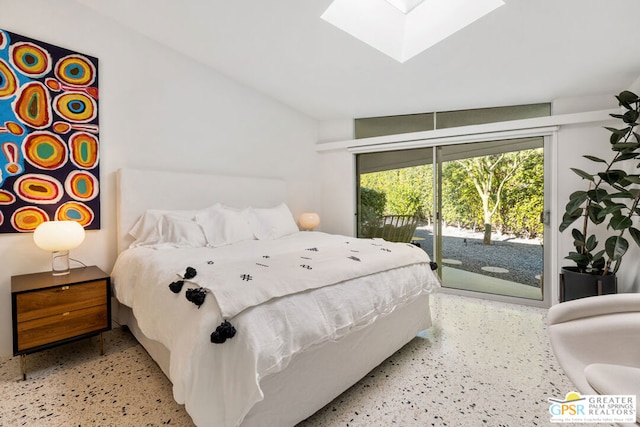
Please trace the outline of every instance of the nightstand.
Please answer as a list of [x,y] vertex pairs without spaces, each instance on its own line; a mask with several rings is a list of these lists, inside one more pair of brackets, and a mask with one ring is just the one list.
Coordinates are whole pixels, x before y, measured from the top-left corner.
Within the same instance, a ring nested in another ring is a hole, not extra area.
[[12,303],[13,343],[14,356],[20,355],[23,377],[26,381],[26,355],[38,351],[62,344],[100,334],[100,355],[104,354],[103,332],[111,329],[111,296],[110,277],[96,266],[71,269],[69,274],[56,276],[49,272],[12,276],[11,281]]

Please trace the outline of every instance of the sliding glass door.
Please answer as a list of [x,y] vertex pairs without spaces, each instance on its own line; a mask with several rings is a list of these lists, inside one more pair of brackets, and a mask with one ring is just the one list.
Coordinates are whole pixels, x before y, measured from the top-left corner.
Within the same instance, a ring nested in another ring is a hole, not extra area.
[[544,300],[544,223],[544,138],[536,137],[494,141],[444,145],[414,149],[358,154],[357,159],[358,181],[358,230],[360,236],[367,237],[366,232],[379,218],[392,215],[416,216],[419,220],[410,241],[421,246],[438,265],[443,287],[453,291],[522,299],[536,303]]
[[543,297],[543,247],[544,225],[541,221],[544,210],[544,171],[543,138],[520,139],[435,147],[435,163],[438,173],[436,183],[440,197],[436,200],[440,226],[436,228],[436,246],[443,286],[454,289],[541,301]]

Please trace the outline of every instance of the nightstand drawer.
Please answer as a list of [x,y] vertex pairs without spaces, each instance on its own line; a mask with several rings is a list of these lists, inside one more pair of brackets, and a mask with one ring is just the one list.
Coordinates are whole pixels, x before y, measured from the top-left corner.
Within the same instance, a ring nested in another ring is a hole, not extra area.
[[60,313],[52,316],[38,318],[33,320],[18,323],[17,328],[18,335],[17,346],[19,351],[81,335],[99,330],[104,330],[108,328],[108,312],[106,303],[92,307]]
[[108,286],[106,280],[99,280],[70,286],[66,285],[29,292],[16,295],[17,304],[16,308],[17,322],[20,323],[46,317],[94,306],[103,306],[107,304],[107,298]]

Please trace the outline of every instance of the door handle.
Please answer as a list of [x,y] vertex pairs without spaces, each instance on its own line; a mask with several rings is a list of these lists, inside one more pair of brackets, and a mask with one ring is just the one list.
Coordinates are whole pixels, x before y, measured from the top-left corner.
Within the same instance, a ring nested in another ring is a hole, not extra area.
[[540,213],[540,222],[547,226],[550,225],[550,211],[547,210]]

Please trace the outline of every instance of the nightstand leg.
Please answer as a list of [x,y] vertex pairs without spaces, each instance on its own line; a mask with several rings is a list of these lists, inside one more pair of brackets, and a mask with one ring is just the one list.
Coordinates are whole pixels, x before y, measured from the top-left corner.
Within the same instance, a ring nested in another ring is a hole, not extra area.
[[26,354],[22,354],[21,357],[21,369],[23,377],[23,381],[26,381],[27,378],[26,373],[27,369],[26,358]]
[[104,355],[104,345],[103,334],[102,332],[99,334],[100,338],[100,355]]

